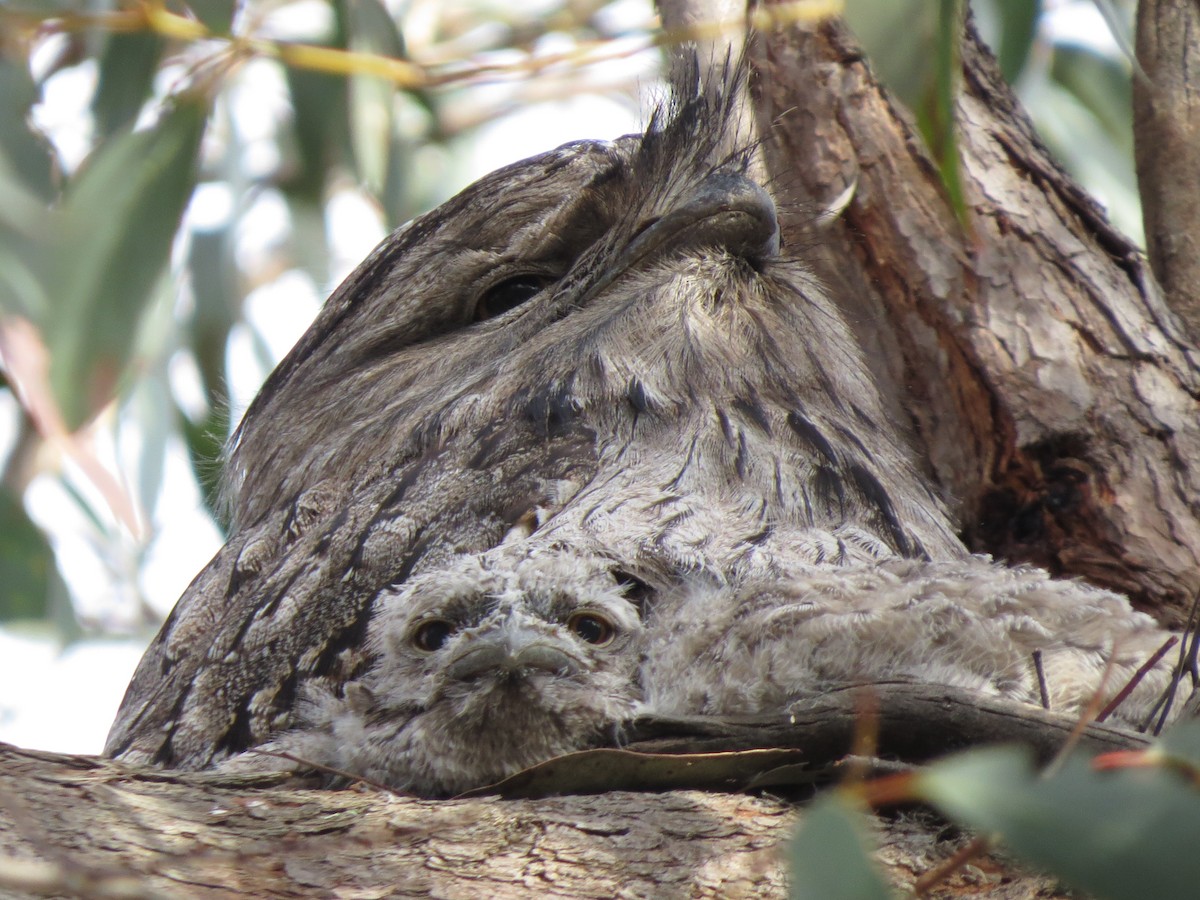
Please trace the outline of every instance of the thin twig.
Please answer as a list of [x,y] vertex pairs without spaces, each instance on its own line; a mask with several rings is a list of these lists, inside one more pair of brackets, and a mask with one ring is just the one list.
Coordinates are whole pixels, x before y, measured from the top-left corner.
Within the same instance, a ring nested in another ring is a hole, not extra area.
[[1039,649],[1035,649],[1032,654],[1038,684],[1040,700],[1043,709],[1050,709],[1050,701],[1045,673],[1044,669],[1042,651]]
[[935,887],[966,865],[970,861],[987,852],[990,846],[989,837],[977,836],[940,864],[928,870],[915,880],[913,889],[916,896],[924,896]]
[[[216,43],[225,45],[218,52],[224,54],[231,50],[278,59],[291,67],[340,75],[368,75],[385,79],[406,90],[472,82],[504,76],[529,76],[548,68],[566,64],[582,66],[626,58],[653,48],[713,39],[747,24],[743,19],[701,22],[646,35],[644,39],[612,50],[615,39],[581,42],[566,52],[525,57],[517,62],[425,65],[415,61],[339,48],[262,38],[251,34],[221,34],[210,31],[201,21],[167,10],[160,0],[117,11],[96,14],[74,13],[42,15],[26,11],[0,10],[0,20],[30,29],[52,27],[60,31],[148,32],[189,43]],[[748,21],[757,30],[803,21],[817,21],[839,14],[845,5],[841,0],[797,0],[754,10]],[[607,48],[611,52],[596,52],[596,48]]]
[[1194,690],[1197,683],[1196,663],[1198,615],[1200,617],[1200,591],[1194,597],[1183,633],[1183,641],[1180,647],[1179,658],[1173,671],[1171,680],[1152,708],[1149,714],[1141,724],[1141,730],[1146,731],[1149,727],[1150,722],[1157,718],[1151,733],[1157,736],[1162,731],[1174,702],[1183,673],[1187,671],[1191,676]]
[[1102,722],[1124,702],[1144,677],[1166,654],[1180,639],[1172,635],[1154,654],[1135,671],[1125,685],[1101,711],[1096,718],[1096,722]]

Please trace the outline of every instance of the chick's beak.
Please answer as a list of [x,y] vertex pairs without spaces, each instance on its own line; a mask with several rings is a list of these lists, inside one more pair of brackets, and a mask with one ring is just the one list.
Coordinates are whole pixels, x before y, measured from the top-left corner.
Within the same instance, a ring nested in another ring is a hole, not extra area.
[[576,675],[581,669],[579,660],[567,652],[542,630],[532,628],[518,620],[508,618],[493,628],[471,636],[470,640],[446,670],[450,677],[462,681],[471,681],[487,675],[522,676],[539,672],[564,676]]

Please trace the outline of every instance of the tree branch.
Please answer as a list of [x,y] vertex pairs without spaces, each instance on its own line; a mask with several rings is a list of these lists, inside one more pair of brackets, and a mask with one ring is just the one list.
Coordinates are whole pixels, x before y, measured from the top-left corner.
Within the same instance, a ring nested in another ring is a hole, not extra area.
[[[500,897],[708,896],[785,897],[783,845],[801,814],[781,798],[698,792],[693,788],[723,786],[735,769],[743,784],[757,777],[763,787],[810,790],[815,777],[826,781],[850,745],[861,689],[845,689],[799,704],[790,721],[718,719],[642,720],[633,727],[626,750],[588,751],[551,761],[503,782],[497,795],[437,801],[396,796],[367,788],[339,791],[300,789],[284,775],[236,776],[143,769],[100,758],[27,751],[0,744],[0,885],[9,897],[51,893],[97,896],[387,896]],[[901,683],[872,686],[878,700],[881,754],[909,751],[925,759],[941,745],[964,746],[1001,735],[1033,745],[1043,757],[1056,751],[1074,724],[1068,717],[947,688]],[[930,816],[890,816],[879,834],[879,860],[895,884],[911,885],[916,876],[956,852],[963,839]],[[995,896],[1026,896],[1051,884],[992,859],[984,867],[1007,873]],[[1095,725],[1085,730],[1084,744],[1095,749],[1141,747],[1145,739],[1118,729]],[[945,888],[950,895],[978,893],[978,872],[960,872]],[[566,791],[605,791],[595,795],[548,796]],[[753,750],[766,747],[796,748],[789,752]]]
[[1138,6],[1136,50],[1140,72],[1135,72],[1133,87],[1135,157],[1148,255],[1170,306],[1186,323],[1193,338],[1200,336],[1200,211],[1196,201],[1200,194],[1200,81],[1195,73],[1200,64],[1200,6],[1193,0],[1141,0]]

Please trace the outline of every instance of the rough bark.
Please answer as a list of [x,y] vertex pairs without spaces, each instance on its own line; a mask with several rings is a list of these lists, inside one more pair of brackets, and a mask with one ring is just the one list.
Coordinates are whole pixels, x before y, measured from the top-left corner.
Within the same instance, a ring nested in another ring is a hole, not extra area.
[[[891,102],[843,24],[831,20],[815,28],[794,27],[761,36],[756,46],[760,123],[772,136],[765,147],[776,190],[793,211],[784,238],[815,245],[814,264],[844,306],[901,421],[911,421],[922,456],[944,489],[971,548],[1013,561],[1027,561],[1119,590],[1172,624],[1182,621],[1200,584],[1200,469],[1200,418],[1197,414],[1200,353],[1163,302],[1144,256],[1106,221],[1101,211],[1049,156],[978,38],[969,32],[964,47],[964,87],[957,106],[966,207],[962,225],[907,113]],[[813,215],[853,185],[853,200],[835,225],[812,235]]]
[[[338,792],[285,785],[283,776],[238,776],[151,771],[104,759],[26,751],[0,744],[0,892],[5,896],[233,897],[426,896],[449,897],[785,897],[785,842],[803,816],[802,807],[779,797],[692,790],[694,786],[741,788],[753,779],[791,796],[808,792],[850,745],[860,703],[857,690],[847,690],[811,700],[787,720],[768,723],[704,720],[640,722],[644,738],[625,750],[589,751],[555,760],[505,781],[499,794],[439,801],[396,796],[365,785]],[[1001,735],[1030,741],[1045,756],[1062,744],[1075,723],[1067,718],[928,684],[876,685],[880,751],[919,757]],[[905,886],[949,857],[967,838],[928,814],[907,811],[877,819],[878,861],[895,885]],[[1022,873],[1002,857],[983,856],[955,873],[931,896],[1060,897],[1049,879]],[[1082,736],[1084,748],[1113,749],[1142,746],[1140,735],[1093,725]],[[793,752],[720,752],[762,746],[804,748]]]
[[1200,97],[1196,75],[1200,60],[1200,5],[1193,0],[1141,0],[1137,18],[1137,58],[1140,69],[1134,77],[1135,157],[1149,257],[1170,306],[1187,324],[1193,338],[1200,334],[1200,213],[1194,200],[1200,193]]

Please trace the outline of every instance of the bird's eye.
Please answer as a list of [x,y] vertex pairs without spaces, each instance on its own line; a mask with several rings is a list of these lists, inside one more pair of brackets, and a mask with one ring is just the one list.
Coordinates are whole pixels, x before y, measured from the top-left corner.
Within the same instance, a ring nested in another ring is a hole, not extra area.
[[573,615],[568,619],[567,626],[574,634],[586,642],[598,646],[604,646],[612,642],[616,632],[615,626],[606,618],[594,612],[581,612]]
[[433,652],[441,648],[456,629],[450,621],[442,619],[432,619],[424,622],[415,629],[412,636],[412,643],[420,650],[426,652]]
[[502,314],[526,302],[554,280],[544,274],[526,273],[509,278],[489,288],[479,299],[475,312],[475,321],[483,321]]

